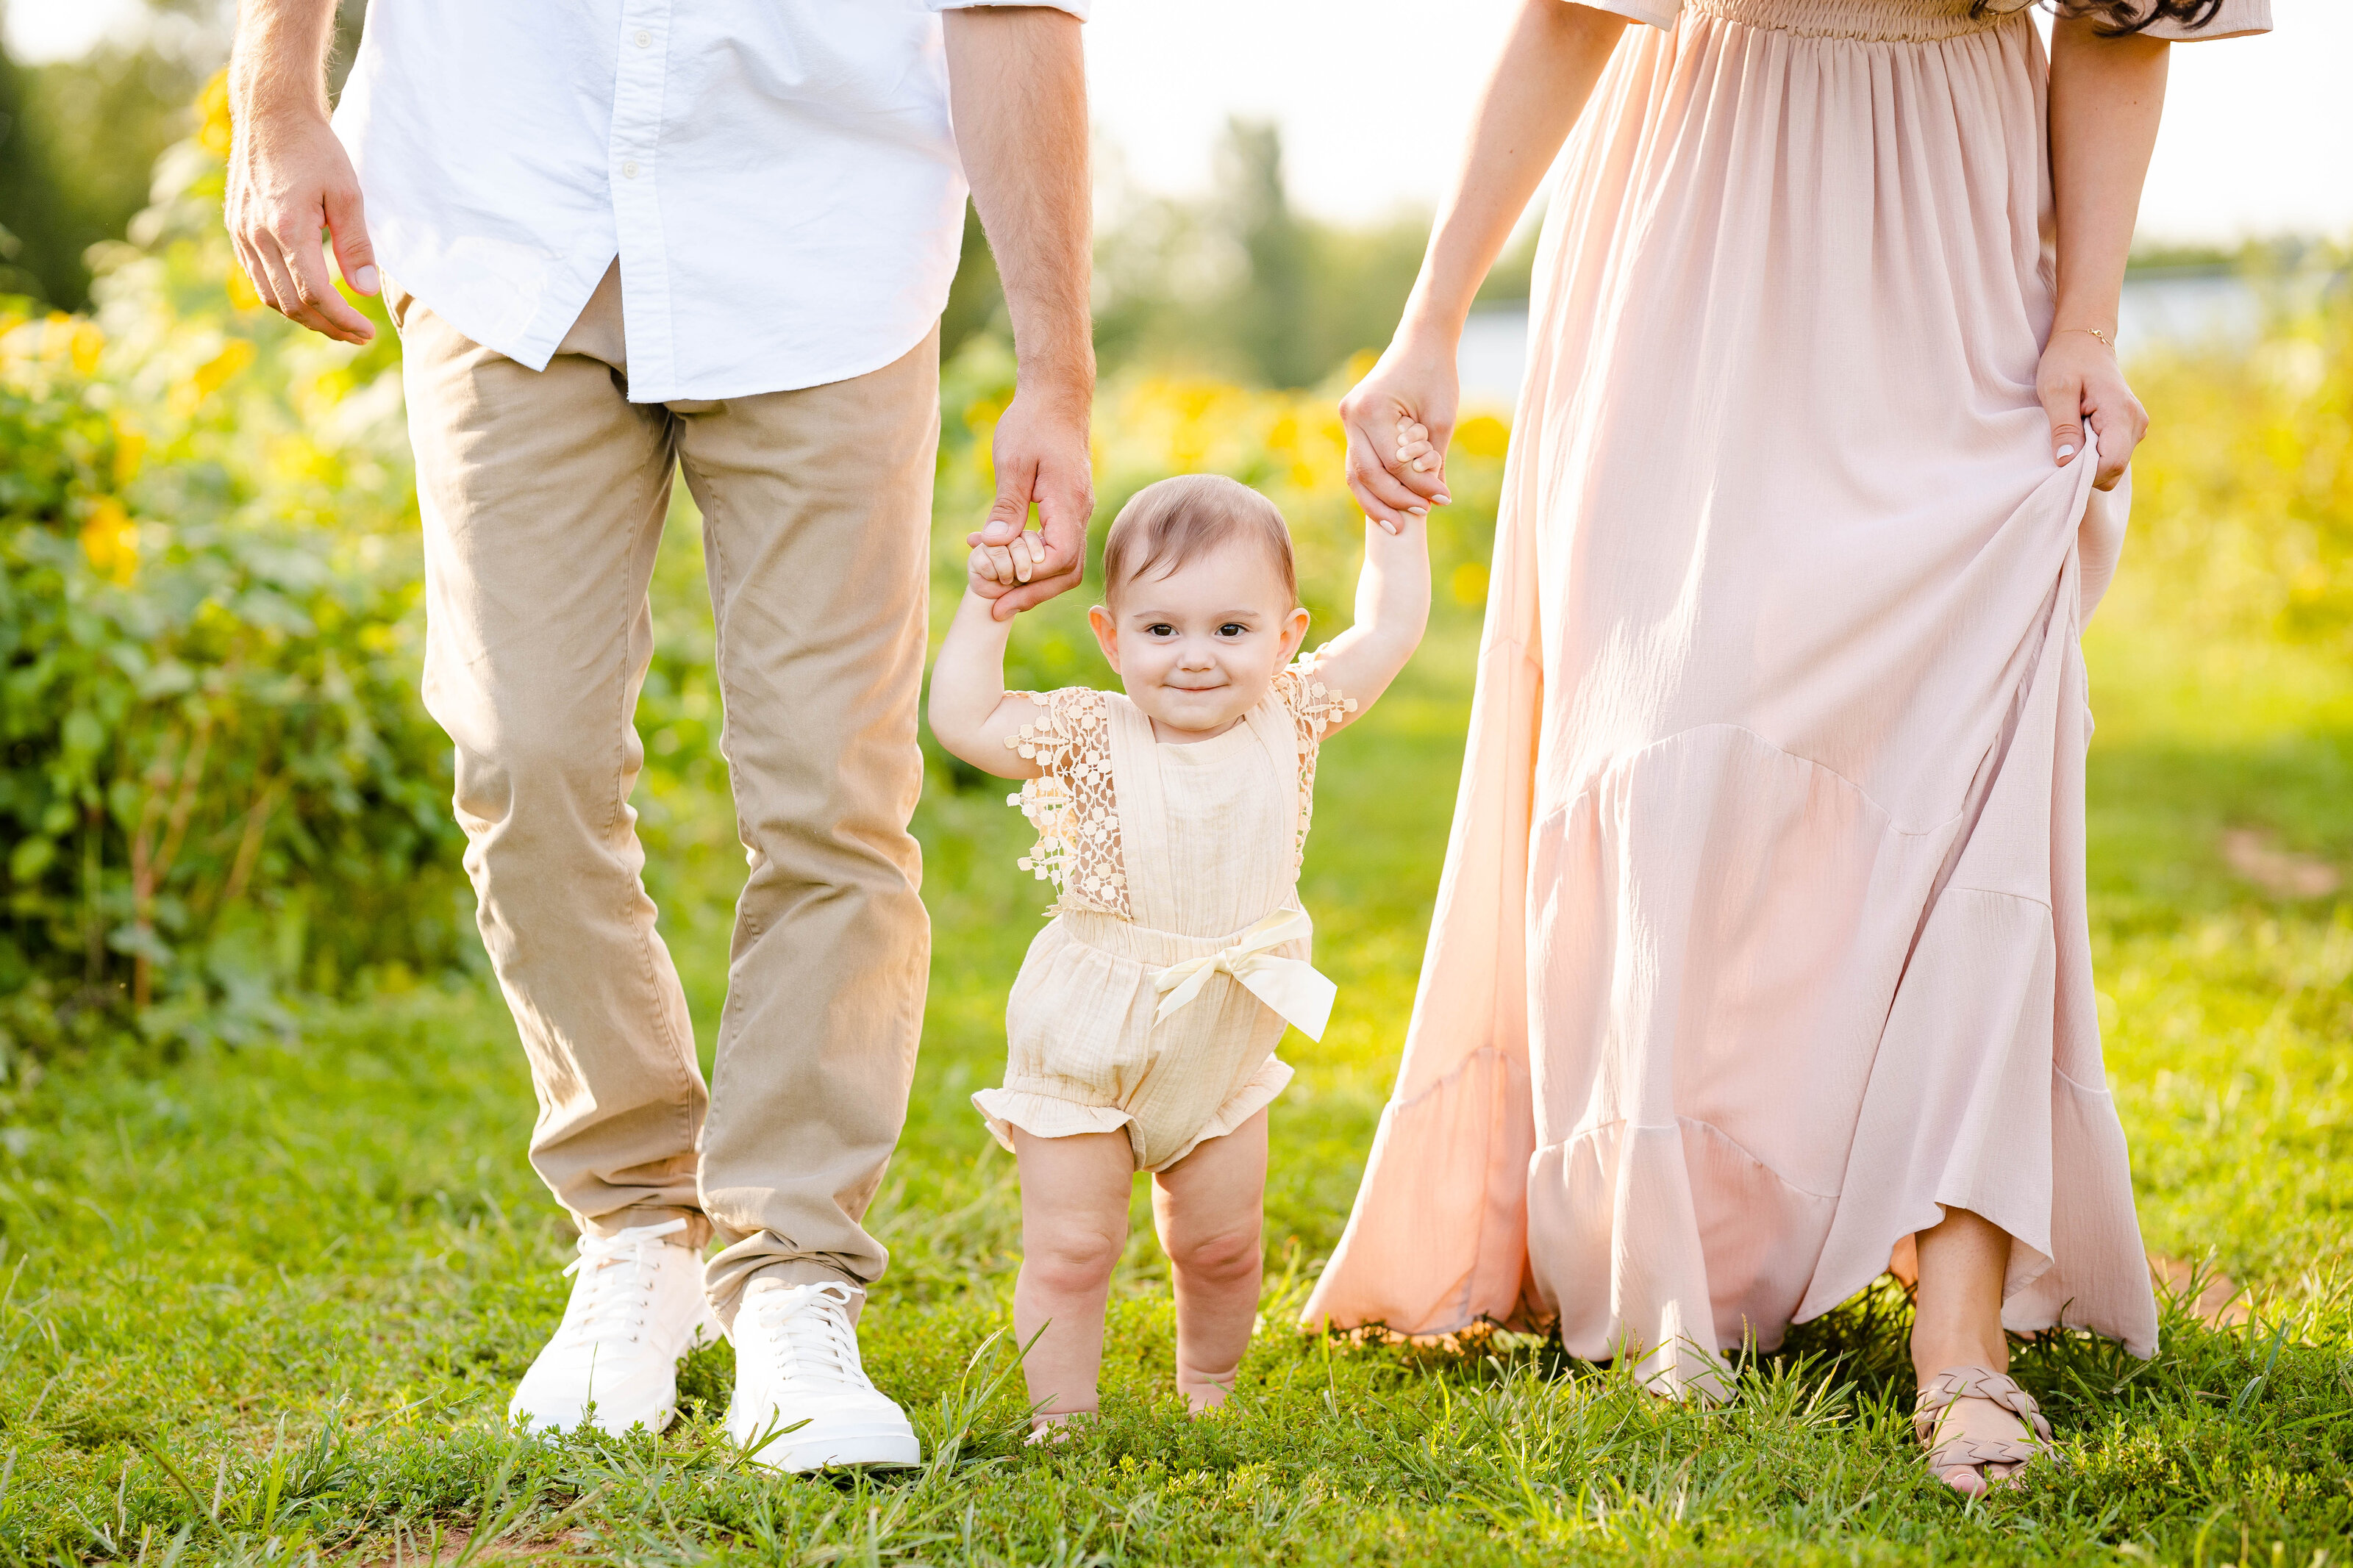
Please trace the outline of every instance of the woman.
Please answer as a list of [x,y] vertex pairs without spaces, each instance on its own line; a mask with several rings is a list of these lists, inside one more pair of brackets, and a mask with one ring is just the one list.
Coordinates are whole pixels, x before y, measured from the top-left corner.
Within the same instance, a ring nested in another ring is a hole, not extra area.
[[1345,402],[1352,488],[1376,518],[1442,503],[1457,338],[1474,290],[1565,138],[1576,133],[1549,204],[1461,794],[1406,1054],[1347,1231],[1307,1309],[1309,1321],[1433,1334],[1482,1320],[1555,1320],[1574,1354],[1629,1353],[1654,1386],[1723,1391],[1721,1353],[1827,1310],[1916,1252],[1921,1429],[1936,1473],[1972,1495],[2010,1479],[2049,1431],[2006,1367],[2004,1331],[2080,1325],[2151,1354],[2158,1325],[2120,1127],[2104,1086],[2084,905],[2082,764],[2089,727],[2078,632],[2115,568],[2126,512],[2125,467],[2147,424],[2112,352],[2122,275],[2162,98],[2168,40],[2263,30],[2269,0],[2065,0],[2049,64],[2020,0],[1528,0],[1477,111],[1465,162],[1393,345]]

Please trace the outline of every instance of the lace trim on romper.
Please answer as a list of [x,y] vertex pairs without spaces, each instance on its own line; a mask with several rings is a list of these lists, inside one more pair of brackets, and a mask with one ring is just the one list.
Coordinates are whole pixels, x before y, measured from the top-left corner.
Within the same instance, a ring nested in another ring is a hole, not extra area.
[[1121,846],[1116,794],[1113,775],[1108,711],[1103,692],[1090,688],[1065,688],[1044,693],[1016,692],[1043,710],[1042,717],[1007,739],[1006,745],[1039,766],[1041,773],[1008,796],[1008,804],[1019,807],[1039,837],[1018,865],[1057,888],[1057,908],[1081,908],[1128,920],[1133,918]]
[[[1041,773],[1007,799],[1020,809],[1039,837],[1018,865],[1057,888],[1057,909],[1072,908],[1133,920],[1122,846],[1117,795],[1111,761],[1110,719],[1103,691],[1089,688],[1066,688],[1046,692],[1014,692],[1042,709],[1042,716],[1006,741],[1007,747],[1039,766]],[[1277,673],[1271,687],[1296,725],[1299,764],[1297,824],[1293,848],[1293,874],[1300,868],[1313,813],[1313,793],[1322,739],[1328,729],[1359,706],[1319,678],[1320,649]]]
[[1304,846],[1312,822],[1314,790],[1322,739],[1329,727],[1357,710],[1357,702],[1325,684],[1317,674],[1324,652],[1320,648],[1279,673],[1271,685],[1297,726],[1299,764],[1297,824],[1292,868],[1294,877],[1303,865]]

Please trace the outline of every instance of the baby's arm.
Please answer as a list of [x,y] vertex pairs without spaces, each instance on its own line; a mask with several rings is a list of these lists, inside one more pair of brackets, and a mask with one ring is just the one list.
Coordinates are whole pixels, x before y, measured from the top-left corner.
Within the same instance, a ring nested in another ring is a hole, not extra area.
[[[992,600],[980,596],[968,584],[936,659],[932,675],[929,717],[935,736],[948,752],[987,773],[1024,780],[1039,776],[1041,769],[1006,742],[1043,715],[1039,706],[1025,696],[1009,696],[1004,691],[1003,666],[1012,622],[995,618]],[[972,577],[1007,583],[1017,580],[1010,553],[1026,549],[1027,536],[1010,546],[975,549],[968,569]]]
[[1323,647],[1316,656],[1314,669],[1324,683],[1356,704],[1350,712],[1334,716],[1331,728],[1341,728],[1366,710],[1384,692],[1417,648],[1425,630],[1431,598],[1426,519],[1408,513],[1397,532],[1368,521],[1366,530],[1366,551],[1358,582],[1354,623]]

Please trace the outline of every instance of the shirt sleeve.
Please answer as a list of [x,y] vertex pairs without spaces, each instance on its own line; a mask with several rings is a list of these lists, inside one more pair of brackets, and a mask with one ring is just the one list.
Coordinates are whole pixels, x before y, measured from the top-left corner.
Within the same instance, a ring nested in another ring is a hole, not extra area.
[[2174,41],[2202,41],[2266,33],[2273,29],[2271,0],[2222,0],[2219,9],[2204,26],[2193,30],[2186,28],[2180,22],[2169,19],[2158,21],[2144,30],[2147,37]]
[[[1014,5],[1043,5],[1064,11],[1083,22],[1089,19],[1092,0],[1010,0]],[[928,8],[935,13],[955,10],[979,8],[1006,4],[1009,0],[925,0]]]

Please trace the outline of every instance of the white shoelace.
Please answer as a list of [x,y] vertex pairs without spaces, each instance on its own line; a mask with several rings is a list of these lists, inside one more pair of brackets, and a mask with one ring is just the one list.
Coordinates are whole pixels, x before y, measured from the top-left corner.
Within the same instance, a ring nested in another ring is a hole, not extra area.
[[758,1291],[746,1300],[759,1326],[784,1353],[786,1375],[869,1388],[872,1386],[861,1366],[857,1342],[847,1313],[852,1294],[842,1285],[830,1283]]
[[655,1248],[668,1245],[662,1238],[685,1231],[685,1219],[673,1219],[659,1225],[628,1228],[608,1237],[583,1236],[578,1245],[579,1256],[562,1271],[566,1277],[578,1273],[582,1277],[561,1334],[575,1343],[595,1345],[627,1343],[639,1339],[650,1310],[657,1275]]

